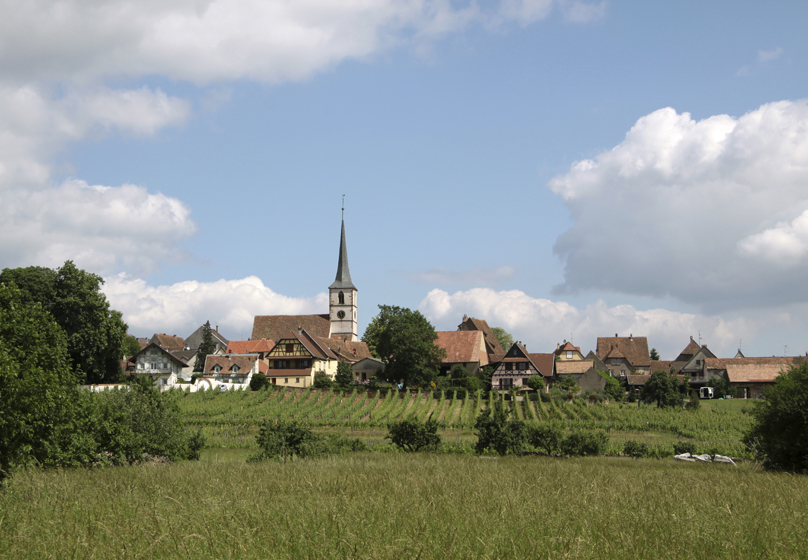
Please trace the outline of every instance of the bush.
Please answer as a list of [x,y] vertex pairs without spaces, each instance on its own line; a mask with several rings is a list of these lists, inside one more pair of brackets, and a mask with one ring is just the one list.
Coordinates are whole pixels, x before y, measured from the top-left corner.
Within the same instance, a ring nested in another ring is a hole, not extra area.
[[546,452],[547,454],[551,455],[559,452],[564,438],[562,425],[550,422],[543,422],[529,427],[528,436],[531,445]]
[[265,375],[260,373],[257,373],[252,376],[250,383],[250,388],[252,391],[256,391],[267,388],[271,384],[269,380]]
[[353,384],[355,380],[355,376],[350,364],[346,361],[339,361],[334,382],[342,388],[347,388]]
[[608,397],[610,401],[617,402],[622,401],[625,395],[625,391],[619,381],[611,376],[606,376],[606,385],[604,389],[604,394]]
[[334,383],[328,376],[324,371],[316,371],[314,378],[313,387],[319,389],[331,389],[334,385]]
[[688,441],[679,441],[673,444],[674,455],[678,455],[686,453],[696,454],[696,446],[694,442]]
[[576,381],[573,376],[561,376],[555,384],[556,387],[565,393],[576,393],[580,391]]
[[748,446],[767,469],[800,472],[808,471],[808,395],[808,363],[804,362],[777,376],[775,384],[764,391],[765,399],[755,403],[752,413],[755,423],[744,439],[744,443]]
[[482,381],[476,377],[470,376],[465,378],[461,381],[466,390],[470,392],[475,392],[482,388]]
[[528,440],[528,429],[526,424],[520,420],[512,419],[508,420],[508,415],[501,401],[497,400],[494,404],[493,411],[489,408],[483,411],[477,418],[475,424],[478,440],[475,446],[476,452],[482,453],[489,449],[500,455],[504,455],[523,451]]
[[624,442],[623,455],[635,458],[640,458],[649,456],[649,448],[646,443],[638,442],[631,440]]
[[451,369],[449,373],[449,377],[454,380],[460,380],[466,378],[469,374],[468,370],[460,364],[455,364]]
[[454,398],[456,399],[463,400],[467,398],[467,393],[466,389],[462,388],[456,388],[454,394]]
[[686,409],[696,411],[700,409],[700,400],[698,394],[696,390],[691,390],[689,397],[689,401],[686,405]]
[[260,451],[250,459],[257,460],[290,456],[297,456],[301,457],[310,456],[312,452],[316,452],[319,444],[315,440],[319,439],[313,432],[294,421],[282,421],[274,422],[270,420],[265,420],[256,438]]
[[593,456],[600,455],[604,453],[608,443],[608,438],[605,432],[600,431],[594,432],[586,432],[575,430],[562,442],[561,449],[565,455],[576,456]]
[[547,403],[551,402],[551,395],[545,392],[542,392],[538,394],[542,402]]
[[414,420],[404,420],[392,423],[388,425],[389,435],[384,439],[390,439],[392,443],[402,450],[410,452],[433,450],[439,446],[441,442],[441,437],[437,433],[437,422],[431,418],[422,424]]
[[527,382],[527,386],[537,392],[544,391],[545,385],[544,378],[539,375],[534,375],[529,377]]

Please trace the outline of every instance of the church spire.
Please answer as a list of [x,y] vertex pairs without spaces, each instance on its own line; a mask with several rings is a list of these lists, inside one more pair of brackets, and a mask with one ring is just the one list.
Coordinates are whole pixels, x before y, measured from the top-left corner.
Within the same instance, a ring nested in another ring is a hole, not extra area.
[[343,289],[358,290],[352,283],[348,262],[347,249],[344,221],[344,201],[343,203],[343,214],[341,230],[341,237],[340,241],[338,265],[335,281],[329,287],[329,289]]

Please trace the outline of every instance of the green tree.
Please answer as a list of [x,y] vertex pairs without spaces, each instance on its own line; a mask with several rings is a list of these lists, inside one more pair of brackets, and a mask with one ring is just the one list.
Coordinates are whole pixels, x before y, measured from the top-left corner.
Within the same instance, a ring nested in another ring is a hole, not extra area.
[[574,377],[567,375],[560,377],[556,383],[556,387],[557,387],[563,391],[570,393],[576,393],[580,390]]
[[363,340],[377,357],[387,360],[387,366],[382,374],[386,380],[395,383],[402,380],[405,387],[411,385],[425,386],[437,376],[445,351],[436,345],[437,335],[434,328],[420,312],[394,306],[380,305],[378,315],[372,319],[363,336]]
[[656,349],[652,348],[650,352],[650,359],[653,361],[659,361],[660,357]]
[[323,371],[316,371],[314,377],[313,387],[319,389],[330,389],[333,387],[334,383],[327,374]]
[[506,352],[514,343],[513,336],[503,329],[499,327],[493,327],[491,330],[499,342],[502,347]]
[[463,379],[469,375],[468,370],[460,364],[456,364],[452,366],[452,367],[449,373],[449,377],[454,380],[459,380]]
[[756,402],[752,412],[755,423],[743,440],[751,448],[766,469],[798,472],[808,472],[808,411],[808,361],[790,368],[787,372],[781,373],[776,379],[774,385],[765,390],[765,398]]
[[606,379],[606,385],[604,389],[604,392],[611,401],[618,402],[624,399],[625,394],[625,390],[619,381],[609,375],[603,375]]
[[339,387],[346,388],[353,384],[355,380],[355,376],[350,364],[346,361],[340,361],[338,364],[334,380]]
[[705,385],[705,386],[714,388],[714,398],[722,398],[730,394],[730,387],[729,382],[726,378],[720,377],[711,377]]
[[202,340],[198,349],[195,363],[193,371],[197,373],[203,373],[207,356],[214,353],[215,348],[209,320],[203,325],[202,336]]
[[655,371],[642,387],[640,396],[642,400],[647,403],[656,402],[658,407],[662,408],[678,405],[681,401],[678,380],[674,376],[662,371]]
[[250,388],[252,391],[256,391],[267,388],[272,384],[265,375],[261,373],[256,373],[252,375],[250,382]]
[[124,338],[123,351],[123,356],[130,357],[138,353],[141,349],[140,344],[134,336],[128,335]]
[[545,382],[543,376],[538,375],[534,375],[529,377],[527,382],[527,386],[532,389],[538,392],[544,392],[545,388]]
[[68,355],[74,370],[82,376],[87,384],[114,380],[121,374],[120,361],[124,353],[124,341],[127,329],[120,312],[110,309],[109,304],[100,288],[104,281],[101,277],[78,268],[70,261],[66,261],[62,267],[56,270],[40,267],[5,269],[0,274],[0,283],[14,283],[20,290],[21,304],[40,303],[43,309],[50,314],[66,335]]
[[541,423],[531,425],[528,430],[528,438],[531,445],[551,455],[559,452],[564,439],[564,430],[561,424],[553,422],[539,422]]
[[26,304],[17,286],[0,283],[0,480],[8,475],[16,465],[30,465],[55,466],[66,464],[80,464],[86,462],[94,449],[92,442],[84,440],[77,430],[81,423],[78,387],[79,378],[75,375],[70,366],[65,333],[39,303],[29,298]]
[[392,443],[404,451],[413,452],[432,450],[436,449],[441,443],[441,437],[437,433],[438,423],[430,417],[424,424],[414,420],[404,420],[392,423],[388,426],[389,432],[385,439],[390,439]]

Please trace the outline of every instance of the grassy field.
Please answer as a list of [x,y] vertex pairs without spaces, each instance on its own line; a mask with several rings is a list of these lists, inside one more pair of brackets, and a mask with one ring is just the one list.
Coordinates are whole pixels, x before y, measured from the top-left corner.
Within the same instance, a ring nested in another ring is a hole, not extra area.
[[[210,445],[219,448],[254,448],[258,424],[264,419],[294,419],[320,431],[338,431],[364,440],[373,447],[383,445],[388,422],[410,418],[424,420],[431,415],[439,422],[444,442],[469,443],[476,441],[472,429],[476,416],[490,404],[490,399],[481,398],[481,392],[474,398],[456,399],[452,392],[435,399],[431,393],[390,393],[386,394],[342,393],[309,389],[304,391],[292,390],[220,393],[216,392],[187,394],[180,396],[180,404],[188,427],[200,426]],[[751,402],[741,400],[703,401],[700,411],[668,410],[634,404],[589,404],[581,400],[570,402],[507,402],[513,415],[528,422],[552,420],[564,423],[568,429],[605,430],[610,436],[610,454],[618,454],[627,439],[644,442],[664,455],[671,453],[674,442],[685,440],[695,442],[701,452],[715,452],[736,457],[751,458],[740,438],[751,426]]]
[[472,456],[387,453],[363,453],[310,461],[246,463],[238,456],[246,450],[209,451],[202,462],[169,465],[18,473],[0,494],[0,557],[5,559],[234,558],[393,558],[601,558],[805,558],[808,554],[808,477],[759,472],[753,465],[681,464],[670,460],[606,458],[558,459],[539,457],[476,458]]

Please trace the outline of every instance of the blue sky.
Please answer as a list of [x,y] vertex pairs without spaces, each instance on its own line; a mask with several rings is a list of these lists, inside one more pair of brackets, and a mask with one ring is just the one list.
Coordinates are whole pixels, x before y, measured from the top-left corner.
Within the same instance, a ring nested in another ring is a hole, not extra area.
[[721,356],[733,356],[741,339],[746,355],[798,354],[808,350],[804,317],[808,307],[808,107],[806,103],[806,7],[799,3],[506,1],[485,3],[369,0],[361,2],[135,2],[120,0],[89,4],[73,0],[49,11],[49,2],[9,3],[0,32],[0,187],[6,231],[0,246],[0,266],[57,265],[68,259],[105,277],[107,296],[139,336],[165,332],[187,335],[208,318],[233,340],[249,335],[254,314],[326,312],[325,291],[336,270],[341,198],[344,193],[351,273],[359,291],[361,329],[383,303],[421,309],[439,329],[454,329],[465,313],[504,328],[535,351],[548,351],[570,336],[586,353],[598,336],[642,334],[670,360],[698,333]]

